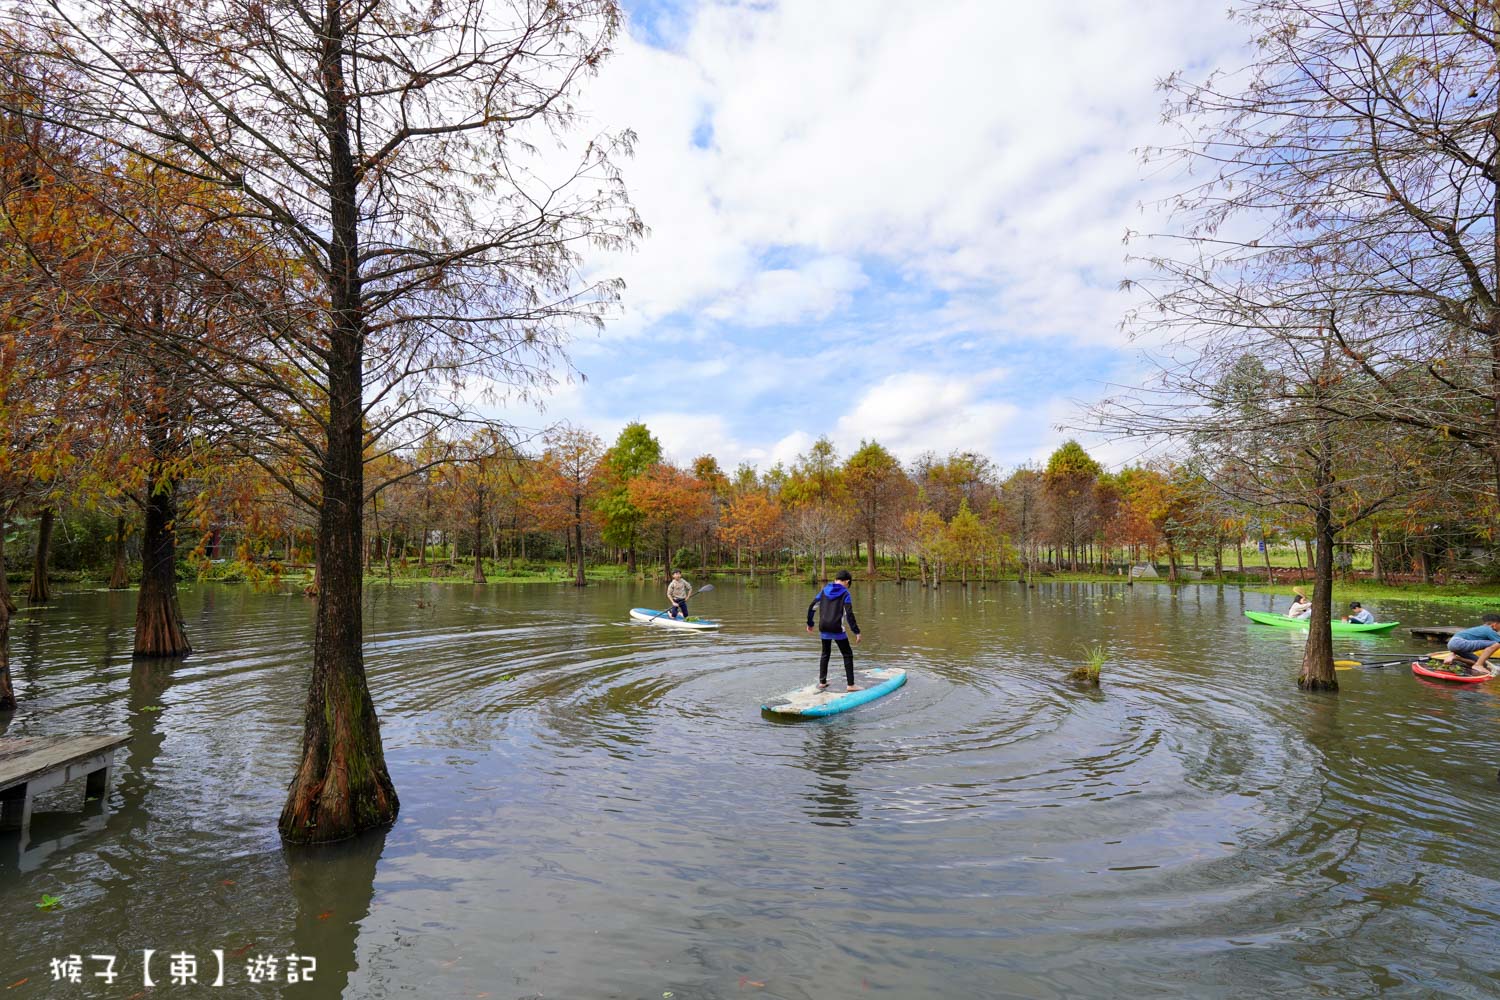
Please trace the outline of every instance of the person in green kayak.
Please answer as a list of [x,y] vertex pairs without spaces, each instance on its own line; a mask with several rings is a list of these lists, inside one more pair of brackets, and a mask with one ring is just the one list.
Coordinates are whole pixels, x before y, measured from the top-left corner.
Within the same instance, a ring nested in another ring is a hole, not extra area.
[[816,613],[821,642],[821,653],[818,688],[826,690],[828,669],[832,647],[836,642],[842,656],[846,678],[846,691],[860,690],[855,681],[852,650],[849,635],[853,634],[853,643],[858,644],[860,637],[860,630],[853,611],[849,588],[853,578],[846,569],[836,572],[835,578],[824,586],[808,607],[806,622],[807,632],[813,633]]
[[687,602],[693,591],[692,584],[684,579],[680,570],[673,570],[672,578],[667,587],[667,596],[670,603],[668,617],[687,619],[689,615]]
[[1467,664],[1472,660],[1473,669],[1494,675],[1497,671],[1487,663],[1500,647],[1500,613],[1491,612],[1483,615],[1481,624],[1458,632],[1448,642],[1448,650],[1455,654],[1455,658]]
[[1302,589],[1294,588],[1295,599],[1285,613],[1286,617],[1298,619],[1310,617],[1312,610],[1312,604]]
[[1369,610],[1363,608],[1360,602],[1355,601],[1350,603],[1350,614],[1342,618],[1343,622],[1354,624],[1372,624],[1377,620]]

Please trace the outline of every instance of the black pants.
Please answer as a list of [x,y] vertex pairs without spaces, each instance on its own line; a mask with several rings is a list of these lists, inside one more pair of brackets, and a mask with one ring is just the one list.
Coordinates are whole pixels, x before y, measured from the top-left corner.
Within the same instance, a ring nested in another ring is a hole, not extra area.
[[832,644],[837,643],[843,659],[847,683],[851,687],[855,683],[852,648],[848,638],[840,638],[835,640],[821,639],[822,646],[819,673],[819,683],[826,683]]

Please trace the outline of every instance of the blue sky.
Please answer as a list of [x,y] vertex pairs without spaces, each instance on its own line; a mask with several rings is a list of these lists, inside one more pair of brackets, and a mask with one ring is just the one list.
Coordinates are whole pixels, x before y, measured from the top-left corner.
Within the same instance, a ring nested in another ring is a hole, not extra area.
[[[1155,81],[1167,73],[1241,62],[1242,29],[1213,8],[1186,0],[1092,0],[1082,17],[1079,5],[853,0],[719,3],[627,1],[627,32],[581,102],[595,130],[635,129],[638,154],[623,166],[633,202],[653,233],[632,253],[590,260],[591,274],[622,276],[627,284],[623,308],[602,333],[575,339],[569,353],[586,380],[561,386],[530,424],[569,419],[612,439],[626,421],[644,419],[679,462],[710,451],[726,465],[788,461],[822,433],[846,451],[872,436],[908,459],[925,450],[979,449],[1004,466],[1041,459],[1068,435],[1055,429],[1110,381],[1136,378],[1141,362],[1117,327],[1131,300],[1116,287],[1128,274],[1124,231],[1164,226],[1152,204],[1181,181],[1142,175],[1134,148],[1163,139]],[[1131,456],[1129,448],[1089,441],[1097,456],[1114,463]]]

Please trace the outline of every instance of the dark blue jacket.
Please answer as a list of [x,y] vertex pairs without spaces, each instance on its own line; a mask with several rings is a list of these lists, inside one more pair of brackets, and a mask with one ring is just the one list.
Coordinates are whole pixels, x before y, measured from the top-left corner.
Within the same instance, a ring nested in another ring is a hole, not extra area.
[[847,619],[848,631],[858,636],[860,632],[852,607],[852,601],[849,591],[841,582],[830,582],[822,589],[809,605],[806,624],[808,628],[814,627],[814,617],[817,612],[817,626],[820,630],[821,638],[829,640],[848,638],[842,623]]

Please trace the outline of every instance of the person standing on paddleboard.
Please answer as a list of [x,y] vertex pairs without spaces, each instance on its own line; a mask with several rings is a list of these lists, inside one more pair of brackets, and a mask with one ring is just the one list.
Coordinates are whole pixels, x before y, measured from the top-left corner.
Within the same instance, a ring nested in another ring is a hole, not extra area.
[[670,603],[669,608],[669,617],[687,619],[689,615],[687,602],[693,591],[692,584],[684,579],[680,570],[673,570],[672,578],[667,587],[667,596]]
[[[852,634],[855,645],[859,642],[860,632],[852,607],[849,586],[852,582],[851,574],[846,570],[840,570],[832,581],[826,584],[809,606],[806,620],[807,632],[813,633],[816,613],[821,640],[821,654],[818,687],[825,690],[832,645],[837,642],[843,660],[848,691],[858,690],[855,680],[852,649],[848,632]],[[844,624],[847,620],[847,634]]]

